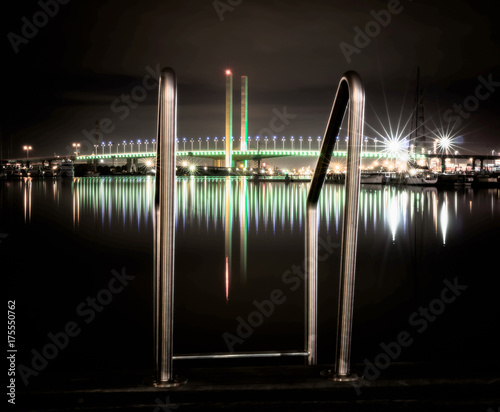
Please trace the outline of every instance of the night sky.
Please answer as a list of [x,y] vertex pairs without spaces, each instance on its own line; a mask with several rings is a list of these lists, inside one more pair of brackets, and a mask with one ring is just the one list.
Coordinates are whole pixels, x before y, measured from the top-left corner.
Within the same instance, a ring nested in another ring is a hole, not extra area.
[[[269,127],[276,111],[289,114],[288,123],[275,132],[279,136],[322,136],[340,76],[347,70],[355,70],[362,76],[366,91],[366,113],[365,136],[381,138],[384,129],[403,127],[413,111],[417,70],[420,66],[424,98],[426,126],[436,133],[449,133],[456,138],[461,153],[489,153],[500,150],[500,61],[498,14],[484,1],[325,1],[197,0],[183,1],[157,0],[125,1],[121,0],[61,1],[48,0],[45,6],[53,17],[43,12],[42,1],[11,2],[5,11],[3,61],[7,69],[4,79],[4,108],[2,126],[2,157],[23,156],[22,145],[33,145],[32,156],[70,153],[72,142],[81,142],[84,153],[90,153],[91,147],[88,135],[93,132],[96,120],[107,123],[104,141],[155,138],[157,107],[156,74],[160,68],[171,66],[176,71],[178,79],[178,136],[196,139],[224,135],[225,85],[224,69],[230,68],[234,74],[234,135],[239,137],[239,76],[249,77],[249,135],[254,136]],[[40,27],[31,26],[34,20]]]

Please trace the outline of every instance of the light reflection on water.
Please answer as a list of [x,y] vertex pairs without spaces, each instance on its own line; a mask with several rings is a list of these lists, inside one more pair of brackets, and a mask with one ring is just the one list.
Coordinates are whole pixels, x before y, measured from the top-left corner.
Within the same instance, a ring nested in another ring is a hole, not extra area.
[[[253,248],[252,261],[259,255],[254,246],[259,247],[262,237],[271,236],[280,244],[296,245],[303,241],[308,183],[260,182],[236,178],[178,178],[177,184],[176,234],[180,250],[194,238],[203,239],[207,242],[215,242],[219,237],[224,243],[223,260],[225,299],[227,303],[236,275],[245,284],[247,280],[249,247]],[[101,233],[108,232],[113,238],[118,230],[145,239],[152,236],[154,223],[154,213],[155,179],[151,177],[103,177],[99,178],[76,178],[70,181],[32,181],[26,178],[22,184],[24,200],[24,219],[26,224],[31,219],[33,186],[40,188],[46,197],[52,190],[54,202],[60,203],[60,194],[64,186],[71,185],[72,225],[75,232],[83,231],[89,226],[100,228]],[[359,227],[358,233],[360,242],[383,243],[388,239],[393,244],[409,245],[411,229],[418,230],[417,225],[425,226],[425,242],[439,242],[445,247],[450,220],[456,219],[459,210],[468,210],[469,197],[466,191],[439,194],[437,188],[371,185],[363,185],[360,192]],[[319,203],[319,215],[318,230],[338,242],[341,234],[345,194],[345,186],[338,184],[325,184]],[[292,253],[289,258],[291,263],[298,258]]]
[[[234,331],[236,316],[245,316],[253,310],[252,301],[268,299],[270,292],[278,288],[287,292],[287,301],[269,322],[274,325],[261,334],[276,340],[284,330],[287,334],[286,342],[302,343],[300,319],[302,299],[301,288],[294,294],[282,280],[283,272],[303,261],[305,210],[308,183],[256,183],[250,180],[217,178],[178,178],[177,182],[176,239],[176,288],[178,295],[178,344],[183,352],[205,351],[205,343],[218,351],[225,350],[220,331]],[[356,287],[356,322],[362,326],[363,338],[378,349],[379,331],[402,313],[400,305],[409,305],[409,313],[426,304],[441,290],[442,278],[452,279],[460,275],[460,282],[471,285],[464,300],[473,307],[484,300],[483,294],[493,289],[472,295],[474,278],[490,281],[487,266],[496,255],[487,248],[497,240],[500,190],[441,190],[419,187],[362,185],[360,194],[358,260]],[[14,222],[9,233],[24,232],[21,237],[53,235],[51,242],[59,245],[56,253],[49,243],[43,242],[30,253],[37,253],[37,261],[49,266],[55,252],[58,259],[67,255],[71,258],[71,248],[76,247],[80,256],[100,256],[101,260],[92,276],[94,283],[82,298],[102,287],[101,277],[107,277],[110,269],[125,266],[137,275],[137,289],[127,291],[137,300],[123,309],[130,317],[138,308],[151,303],[148,287],[151,283],[153,268],[152,249],[154,217],[155,178],[140,176],[61,179],[22,179],[18,181],[2,181],[2,214]],[[340,243],[345,191],[343,184],[325,184],[319,203],[319,237],[331,236],[332,243]],[[328,262],[320,262],[319,273],[323,297],[328,304],[321,312],[323,319],[331,320],[335,315],[336,302],[335,289],[339,255],[337,249]],[[77,264],[72,269],[73,279],[83,285],[89,283],[89,271]],[[201,329],[205,332],[203,343],[193,337],[192,331]],[[256,351],[262,341],[249,340],[246,349]],[[60,242],[59,233],[65,235],[65,242]],[[430,284],[430,296],[424,295]]]
[[[252,234],[258,234],[260,230],[274,235],[278,233],[302,231],[305,217],[304,213],[308,184],[260,183],[245,180],[201,179],[193,179],[178,180],[178,196],[177,227],[186,232],[186,226],[205,230],[224,231],[228,224],[232,227],[237,221],[239,226]],[[448,213],[441,213],[441,218],[438,222],[438,193],[436,188],[416,188],[381,186],[363,186],[360,193],[360,232],[376,231],[378,226],[380,230],[389,228],[395,242],[399,229],[405,234],[411,221],[418,215],[426,213],[431,215],[436,234],[441,226],[445,238],[447,223],[443,219],[448,217]],[[325,224],[327,230],[334,229],[337,235],[341,229],[345,195],[344,185],[326,184],[319,202],[320,225]],[[456,215],[458,199],[455,195],[454,206]]]
[[[176,229],[180,233],[197,228],[199,232],[224,232],[230,247],[234,227],[238,227],[243,240],[241,244],[247,244],[248,236],[256,235],[262,232],[276,234],[303,232],[305,220],[305,204],[307,195],[308,183],[255,183],[251,180],[225,178],[179,178],[177,184]],[[435,187],[419,187],[363,185],[360,192],[359,233],[364,234],[389,231],[393,241],[397,243],[398,237],[407,233],[409,225],[420,216],[429,216],[436,236],[440,235],[444,245],[450,220],[456,218],[460,208],[472,213],[473,209],[472,201],[465,191],[446,192],[440,197]],[[72,217],[74,230],[78,230],[83,218],[88,221],[89,217],[104,229],[108,228],[117,223],[137,232],[152,230],[154,223],[154,212],[155,179],[151,177],[110,177],[106,178],[76,178],[70,182],[72,195]],[[326,184],[319,201],[320,226],[325,226],[328,233],[333,230],[337,236],[341,229],[345,195],[344,185]],[[53,203],[59,204],[61,181],[24,179],[13,183],[22,186],[24,219],[25,223],[30,223],[32,211],[32,190],[41,191],[44,197],[51,195]],[[496,212],[497,196],[491,195],[489,201],[492,218]]]

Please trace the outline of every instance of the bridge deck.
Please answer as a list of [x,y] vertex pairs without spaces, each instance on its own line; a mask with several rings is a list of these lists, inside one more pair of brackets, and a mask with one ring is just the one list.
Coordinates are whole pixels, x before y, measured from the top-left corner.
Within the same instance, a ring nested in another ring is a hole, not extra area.
[[[277,157],[289,157],[293,156],[308,157],[317,157],[320,151],[314,150],[254,150],[242,151],[236,150],[232,152],[234,161],[270,158]],[[142,158],[155,157],[157,152],[139,152],[135,153],[118,153],[77,156],[76,160],[112,159]],[[201,150],[196,151],[177,151],[177,157],[198,157],[214,159],[218,160],[225,159],[225,150]],[[379,158],[388,159],[392,157],[391,153],[379,152],[363,152],[362,157],[375,159]],[[342,151],[333,151],[333,157],[346,157],[348,152]],[[413,159],[425,159],[424,155],[415,154],[410,156]]]

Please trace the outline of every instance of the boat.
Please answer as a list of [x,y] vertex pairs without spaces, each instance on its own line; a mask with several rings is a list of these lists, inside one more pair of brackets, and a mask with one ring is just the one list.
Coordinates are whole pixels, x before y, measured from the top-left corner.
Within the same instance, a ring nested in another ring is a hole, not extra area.
[[43,177],[54,177],[55,175],[54,170],[51,168],[44,168],[42,172],[43,173]]
[[378,173],[362,173],[361,176],[361,184],[383,184],[384,182],[384,174]]
[[15,171],[14,169],[13,176],[15,178],[19,178],[26,177],[28,176],[26,170],[22,169],[16,169]]
[[3,177],[7,179],[10,179],[14,177],[14,175],[15,169],[11,168],[12,167],[7,167],[3,172]]
[[29,176],[32,178],[41,177],[43,176],[43,172],[41,170],[37,168],[34,168],[29,171]]
[[405,182],[406,185],[423,185],[421,186],[430,185],[436,185],[438,178],[434,173],[427,172],[423,172],[421,173],[417,173],[406,177]]
[[474,186],[485,187],[500,187],[500,175],[492,174],[479,174],[478,176],[477,174],[473,183]]
[[61,163],[58,170],[58,176],[65,178],[66,177],[74,177],[74,171],[73,164],[71,161],[67,160]]
[[451,188],[452,187],[470,187],[474,180],[474,176],[465,174],[446,173],[438,174],[438,179],[437,186],[447,187]]
[[383,184],[392,185],[398,185],[403,184],[407,181],[406,180],[405,176],[401,173],[395,172],[383,172]]

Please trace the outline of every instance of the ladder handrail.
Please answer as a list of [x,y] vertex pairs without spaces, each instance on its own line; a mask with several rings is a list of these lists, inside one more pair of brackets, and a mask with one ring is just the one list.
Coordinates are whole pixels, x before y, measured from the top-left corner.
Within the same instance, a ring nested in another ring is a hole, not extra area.
[[154,286],[155,302],[155,336],[156,378],[155,385],[160,386],[171,386],[176,384],[173,373],[173,330],[175,241],[176,171],[176,153],[175,138],[177,134],[177,83],[174,69],[166,68],[161,71],[159,83],[157,138],[157,166],[155,208],[155,282]]
[[[349,380],[349,361],[356,247],[358,204],[360,176],[359,168],[364,116],[364,89],[360,78],[357,73],[351,71],[344,74],[340,81],[307,199],[306,255],[308,282],[305,289],[308,312],[306,316],[306,342],[307,350],[303,352],[278,352],[241,354],[237,357],[272,356],[307,356],[310,364],[316,364],[317,272],[317,251],[318,233],[317,204],[331,158],[337,135],[346,110],[349,104],[348,131],[351,141],[348,151],[348,171],[346,179],[346,195],[342,249],[342,258],[337,345],[336,380]],[[162,69],[159,82],[157,148],[157,166],[155,212],[155,314],[156,386],[167,387],[177,385],[185,381],[173,376],[173,320],[175,236],[176,174],[175,162],[176,152],[175,142],[177,122],[177,86],[175,73],[171,68]],[[235,355],[219,354],[200,354],[193,356],[177,356],[178,359],[187,358],[224,358]]]
[[363,140],[364,112],[364,88],[360,77],[355,71],[347,71],[340,80],[321,148],[307,197],[307,204],[306,245],[305,249],[308,280],[306,291],[306,299],[308,306],[306,325],[307,348],[310,353],[308,360],[309,364],[316,364],[317,358],[317,263],[318,241],[318,221],[317,206],[318,202],[345,112],[348,107],[348,130],[349,144],[347,156],[346,194],[342,240],[340,285],[339,300],[339,313],[337,333],[335,379],[340,380],[349,379],[350,342],[351,336],[357,238],[357,227],[359,204],[360,168],[360,156]]

